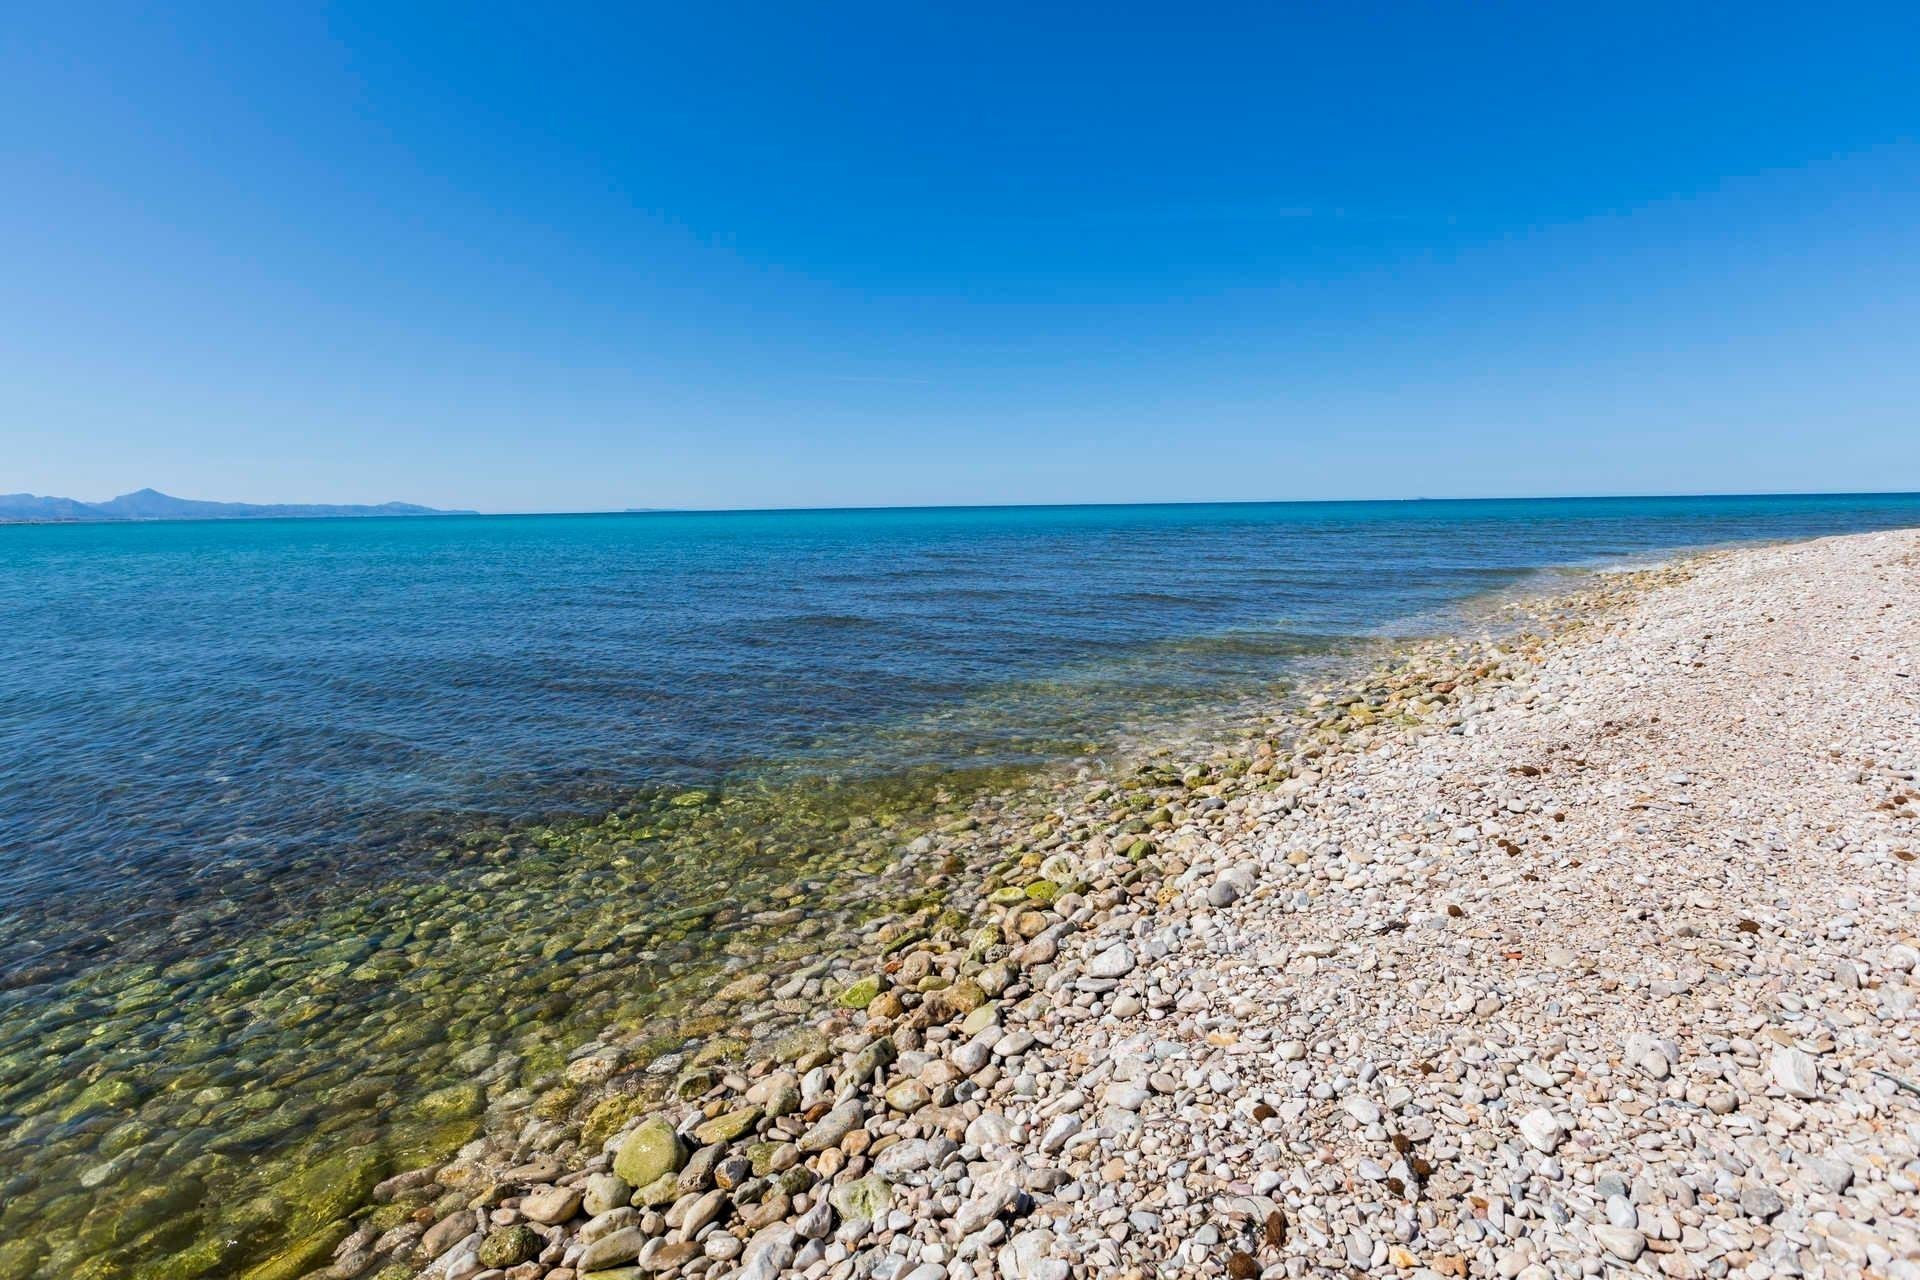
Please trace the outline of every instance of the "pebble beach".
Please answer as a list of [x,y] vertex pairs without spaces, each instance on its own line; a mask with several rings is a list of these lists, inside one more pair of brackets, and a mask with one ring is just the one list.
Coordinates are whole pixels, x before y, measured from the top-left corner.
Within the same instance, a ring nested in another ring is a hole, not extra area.
[[640,1088],[621,1044],[586,1045],[565,1067],[571,1087],[593,1093],[587,1124],[538,1119],[372,1188],[373,1212],[323,1256],[276,1263],[286,1275],[562,1280],[721,1275],[941,1280],[1146,1276],[1843,1276],[1920,1276],[1920,948],[1915,825],[1920,803],[1920,534],[1900,532],[1722,551],[1626,574],[1539,607],[1533,627],[1499,642],[1418,646],[1352,689],[1320,695],[1282,731],[1123,779],[1079,778],[1020,833],[965,819],[945,834],[950,843],[1000,842],[1015,855],[981,883],[970,918],[885,925],[865,956],[785,981],[745,974],[716,1000],[813,1012],[659,1091]]

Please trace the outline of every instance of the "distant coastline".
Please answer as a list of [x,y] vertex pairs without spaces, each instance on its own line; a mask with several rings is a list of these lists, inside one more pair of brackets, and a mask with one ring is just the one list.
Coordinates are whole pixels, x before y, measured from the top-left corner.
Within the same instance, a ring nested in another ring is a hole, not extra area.
[[0,524],[37,523],[77,523],[206,519],[325,518],[348,517],[474,515],[474,511],[437,509],[398,501],[372,505],[352,504],[261,504],[183,499],[145,488],[97,504],[67,498],[18,493],[0,495]]

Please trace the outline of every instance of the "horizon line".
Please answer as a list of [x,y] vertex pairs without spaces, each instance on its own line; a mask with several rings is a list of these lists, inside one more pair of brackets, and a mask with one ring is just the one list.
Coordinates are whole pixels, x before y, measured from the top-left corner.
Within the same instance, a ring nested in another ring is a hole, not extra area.
[[[1238,498],[1068,502],[972,502],[740,507],[643,507],[549,510],[506,510],[432,509],[416,512],[251,516],[202,515],[52,519],[0,519],[5,526],[106,525],[169,523],[246,523],[442,519],[579,518],[617,516],[708,516],[774,514],[1109,509],[1159,507],[1390,505],[1546,501],[1589,502],[1636,500],[1683,500],[1693,498],[1920,498],[1920,489],[1887,490],[1793,490],[1481,495],[1343,498]],[[180,499],[184,501],[238,501],[239,505],[276,506],[370,506],[385,505],[342,502],[256,502],[222,499]]]

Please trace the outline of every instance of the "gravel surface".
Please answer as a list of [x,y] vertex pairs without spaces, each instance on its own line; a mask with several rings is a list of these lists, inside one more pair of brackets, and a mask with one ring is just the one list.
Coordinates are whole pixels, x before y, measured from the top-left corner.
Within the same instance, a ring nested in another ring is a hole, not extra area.
[[553,1160],[478,1179],[478,1156],[410,1183],[480,1191],[466,1206],[344,1252],[332,1275],[408,1251],[441,1280],[720,1275],[950,1280],[1172,1275],[1578,1276],[1617,1271],[1677,1276],[1920,1276],[1920,861],[1920,532],[1724,551],[1609,581],[1554,610],[1547,635],[1491,647],[1425,651],[1363,689],[1323,702],[1290,741],[1262,741],[1191,768],[1164,809],[1124,824],[1126,789],[1087,779],[1032,845],[1028,881],[987,892],[997,931],[967,947],[904,946],[798,1050],[746,1063],[701,1095],[633,1120],[599,1146],[570,1142]]

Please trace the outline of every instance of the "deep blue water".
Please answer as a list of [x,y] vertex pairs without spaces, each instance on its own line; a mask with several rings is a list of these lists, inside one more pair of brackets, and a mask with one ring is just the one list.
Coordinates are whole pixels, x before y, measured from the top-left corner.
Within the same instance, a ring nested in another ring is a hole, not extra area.
[[1304,656],[1353,636],[1429,624],[1453,605],[1540,569],[1708,544],[1920,524],[1920,495],[1464,501],[161,523],[0,527],[0,926],[18,960],[32,920],[155,918],[231,876],[342,874],[462,815],[586,810],[629,788],[798,763],[835,772],[1052,756],[1188,707],[1283,681]]

